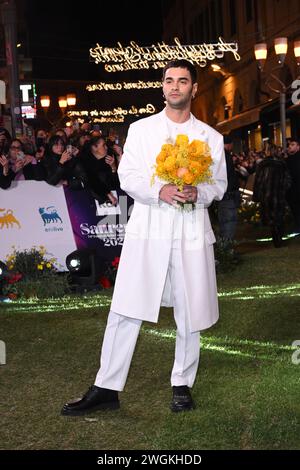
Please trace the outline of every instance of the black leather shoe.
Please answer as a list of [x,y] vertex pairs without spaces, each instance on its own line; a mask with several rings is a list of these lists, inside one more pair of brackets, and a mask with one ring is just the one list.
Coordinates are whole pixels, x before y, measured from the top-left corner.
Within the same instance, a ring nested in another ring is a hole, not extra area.
[[174,386],[172,387],[173,391],[173,398],[170,407],[173,412],[187,411],[195,408],[195,406],[191,396],[190,391],[188,386]]
[[89,389],[85,395],[81,399],[74,402],[66,403],[63,407],[61,411],[61,415],[72,416],[80,416],[86,414],[91,413],[98,410],[111,410],[118,409],[120,405],[118,397],[118,392],[116,391],[98,387],[94,385],[89,388]]

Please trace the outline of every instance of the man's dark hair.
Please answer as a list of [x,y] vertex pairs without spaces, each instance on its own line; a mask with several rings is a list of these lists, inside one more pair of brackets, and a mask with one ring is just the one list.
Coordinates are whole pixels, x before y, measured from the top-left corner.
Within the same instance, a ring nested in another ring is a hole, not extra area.
[[165,75],[167,70],[171,68],[183,68],[187,69],[190,73],[192,81],[193,84],[198,82],[197,81],[197,70],[195,66],[190,62],[187,60],[183,59],[179,59],[177,60],[173,60],[167,63],[164,68],[163,71],[163,80],[165,79]]

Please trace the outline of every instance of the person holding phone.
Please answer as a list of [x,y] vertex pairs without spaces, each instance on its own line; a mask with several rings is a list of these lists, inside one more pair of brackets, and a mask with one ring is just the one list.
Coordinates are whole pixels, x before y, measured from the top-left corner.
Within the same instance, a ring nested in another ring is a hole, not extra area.
[[45,171],[44,167],[41,163],[37,161],[35,157],[24,152],[24,147],[22,143],[19,139],[13,139],[11,142],[8,153],[7,158],[10,170],[11,170],[10,174],[11,180],[19,181],[22,180],[44,180],[45,176]]
[[50,138],[47,151],[46,152],[44,160],[44,164],[46,171],[46,180],[50,185],[55,185],[62,183],[75,190],[83,189],[87,183],[87,178],[83,167],[79,159],[73,157],[78,154],[78,149],[77,149],[71,145],[66,146],[64,139],[58,135],[55,135]]
[[80,159],[88,177],[88,186],[94,197],[98,200],[100,204],[107,202],[109,202],[114,205],[117,205],[117,200],[114,196],[111,191],[119,188],[119,181],[117,173],[117,166],[115,158],[108,154],[108,149],[104,137],[93,137],[86,145],[84,149],[81,153]]

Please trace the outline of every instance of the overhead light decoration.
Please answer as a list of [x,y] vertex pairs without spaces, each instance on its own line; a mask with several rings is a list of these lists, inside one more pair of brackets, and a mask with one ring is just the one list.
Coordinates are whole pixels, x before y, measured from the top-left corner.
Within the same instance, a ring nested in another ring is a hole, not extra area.
[[75,117],[81,117],[85,116],[95,118],[93,117],[114,118],[123,118],[123,120],[113,121],[100,121],[103,122],[123,122],[125,116],[133,115],[137,116],[145,114],[151,114],[155,113],[156,109],[153,104],[148,104],[144,107],[139,108],[133,105],[128,109],[120,107],[113,108],[112,110],[94,110],[90,111],[84,110],[77,110],[69,111],[67,114],[70,118]]
[[163,41],[148,47],[139,46],[136,42],[131,41],[129,46],[124,47],[119,41],[116,47],[104,47],[97,43],[95,47],[90,49],[90,57],[96,64],[103,63],[104,67],[107,72],[115,72],[142,69],[156,69],[163,68],[169,60],[185,59],[201,67],[205,67],[208,61],[223,58],[226,52],[232,53],[235,59],[239,61],[241,57],[238,53],[238,45],[236,42],[228,43],[223,40],[220,36],[217,43],[207,43],[192,45],[182,45],[178,38],[174,38],[175,45],[168,45]]
[[163,87],[161,81],[144,81],[140,80],[137,82],[124,82],[112,83],[100,82],[96,84],[88,84],[85,89],[90,92],[99,91],[111,91],[132,90],[136,89],[140,90],[153,88],[154,89]]

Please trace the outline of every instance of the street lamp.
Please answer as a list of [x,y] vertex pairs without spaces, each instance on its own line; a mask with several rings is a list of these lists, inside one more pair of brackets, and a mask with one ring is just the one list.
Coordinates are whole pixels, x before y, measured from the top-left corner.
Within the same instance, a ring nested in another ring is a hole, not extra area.
[[67,100],[65,96],[60,96],[58,99],[58,103],[60,108],[62,111],[62,112],[66,109],[68,104],[67,105]]
[[67,94],[66,98],[67,100],[67,105],[70,106],[75,106],[76,104],[76,95],[74,94]]
[[42,96],[41,96],[40,100],[41,106],[43,109],[48,109],[50,105],[50,97],[46,95]]
[[[273,72],[283,67],[283,66],[288,49],[288,38],[284,37],[274,38],[274,46],[279,65],[275,67],[271,70],[270,77],[266,81],[266,85],[273,91],[279,95],[280,99],[280,124],[281,130],[283,151],[286,152],[286,93],[291,88],[292,84],[287,85],[276,75]],[[267,58],[267,43],[259,43],[254,46],[254,52],[258,65],[259,69],[263,72],[265,62]],[[297,60],[297,65],[300,65],[300,40],[294,42],[294,54]],[[279,87],[277,88],[273,87],[270,83],[272,80],[276,82]]]
[[[48,120],[52,126],[58,125],[66,115],[66,111],[68,107],[72,107],[76,105],[76,95],[72,93],[70,94],[65,95],[67,96],[60,96],[58,99],[58,104],[61,110],[62,114],[62,115],[56,123],[51,122],[47,117]],[[51,103],[50,96],[46,95],[44,95],[40,97],[40,102],[41,106],[47,115],[48,111]]]

